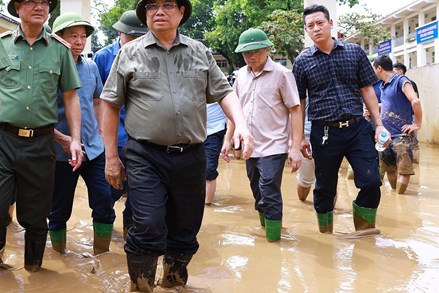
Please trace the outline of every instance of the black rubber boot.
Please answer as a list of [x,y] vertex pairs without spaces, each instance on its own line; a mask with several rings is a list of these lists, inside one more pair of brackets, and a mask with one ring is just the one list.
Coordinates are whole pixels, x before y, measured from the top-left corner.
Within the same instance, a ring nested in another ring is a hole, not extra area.
[[26,232],[25,235],[25,247],[24,264],[25,262],[24,268],[28,271],[33,272],[37,272],[41,269],[44,254],[47,237],[47,232],[42,235],[38,235]]
[[183,286],[187,284],[188,278],[188,274],[187,267],[193,255],[184,255],[169,253],[165,253],[163,260],[163,274],[161,284],[162,287],[166,288],[170,288],[176,286]]
[[155,278],[157,265],[157,261],[158,257],[151,256],[147,255],[135,255],[127,253],[127,257],[128,271],[131,281],[131,292],[135,291],[146,292],[153,292]]

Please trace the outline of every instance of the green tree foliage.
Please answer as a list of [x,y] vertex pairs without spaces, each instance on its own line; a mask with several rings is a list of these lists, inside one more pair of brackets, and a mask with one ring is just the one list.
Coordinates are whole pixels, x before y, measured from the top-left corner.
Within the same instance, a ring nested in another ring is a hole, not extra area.
[[351,8],[355,5],[359,3],[359,1],[357,0],[339,0],[338,3],[339,1],[339,5],[343,5],[348,4]]
[[[128,10],[132,10],[136,8],[137,0],[116,0],[115,5],[105,12],[99,12],[100,26],[99,28],[107,38],[107,39],[104,45],[107,45],[111,43],[116,39],[118,35],[116,31],[111,26],[118,21],[120,17],[124,12]],[[105,4],[102,3],[102,1],[98,1],[97,6],[101,9],[105,9]]]
[[180,32],[185,35],[195,39],[202,40],[204,39],[204,34],[207,32],[212,30],[215,24],[214,20],[213,7],[214,0],[191,0],[192,8],[192,14],[188,21],[180,28]]
[[264,21],[269,20],[268,16],[276,9],[288,10],[298,5],[303,5],[301,0],[278,1],[268,0],[232,0],[222,1],[216,0],[214,4],[215,25],[212,30],[205,33],[205,39],[212,49],[218,52],[224,56],[232,66],[228,71],[233,71],[234,66],[240,67],[244,64],[240,54],[235,54],[234,51],[237,45],[240,34],[247,29],[253,27],[258,27]]
[[340,17],[338,25],[340,32],[345,36],[350,36],[357,33],[361,34],[371,41],[374,46],[378,45],[381,42],[387,40],[391,37],[390,35],[390,31],[385,27],[376,23],[381,16],[377,14],[372,13],[365,5],[364,7],[365,13],[360,14],[356,12],[346,14]]
[[288,57],[292,62],[303,48],[303,37],[304,39],[303,27],[302,14],[295,10],[275,10],[268,16],[269,20],[265,21],[260,25],[260,29],[266,32],[270,39],[273,43],[277,53]]

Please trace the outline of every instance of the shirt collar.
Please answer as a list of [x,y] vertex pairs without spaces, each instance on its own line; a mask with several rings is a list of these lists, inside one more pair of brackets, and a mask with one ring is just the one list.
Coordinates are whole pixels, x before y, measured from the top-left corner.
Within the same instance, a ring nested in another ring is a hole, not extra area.
[[[398,77],[399,75],[395,73],[393,73],[391,77],[387,83],[385,84],[391,84],[394,80],[394,79]],[[385,85],[384,83],[383,86]]]
[[[273,71],[274,69],[275,63],[271,58],[269,55],[267,58],[266,64],[265,62],[263,69],[262,67],[261,73],[265,71]],[[247,71],[250,73],[251,70],[249,66],[247,66]]]
[[[13,35],[13,42],[16,43],[19,39],[26,40],[26,37],[25,37],[20,25]],[[47,47],[49,43],[49,38],[50,34],[48,33],[47,32],[45,28],[43,27],[41,34],[39,36],[36,41],[37,42],[43,39],[46,45]]]
[[[143,38],[142,41],[145,48],[147,47],[155,44],[161,47],[162,47],[161,43],[160,42],[151,32],[152,31],[148,31],[148,32],[145,36],[141,37]],[[182,35],[177,31],[177,35],[173,46],[177,46],[181,44],[188,46],[188,38]]]
[[[344,43],[334,38],[331,38],[334,40],[334,44],[333,48],[331,52],[335,50],[338,47],[344,47],[345,45]],[[317,52],[321,52],[320,51],[315,44],[310,47],[311,54],[313,55]]]

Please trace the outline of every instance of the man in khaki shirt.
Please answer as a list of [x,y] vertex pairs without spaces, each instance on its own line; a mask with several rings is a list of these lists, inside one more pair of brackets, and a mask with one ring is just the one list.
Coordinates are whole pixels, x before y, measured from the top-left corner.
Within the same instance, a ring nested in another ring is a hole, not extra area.
[[[133,211],[133,227],[129,228],[125,247],[132,290],[151,292],[154,286],[158,256],[163,255],[163,275],[160,281],[162,287],[184,286],[188,279],[187,266],[199,247],[196,236],[200,228],[204,209],[205,189],[205,152],[203,143],[206,138],[206,103],[218,102],[226,114],[236,125],[234,140],[236,145],[244,142],[243,158],[247,159],[252,153],[253,140],[245,124],[239,102],[223,74],[218,67],[210,51],[201,43],[179,34],[178,27],[190,17],[192,9],[190,1],[142,1],[138,3],[136,11],[138,17],[150,30],[146,35],[123,45],[116,58],[101,97],[104,101],[104,139],[106,154],[106,178],[114,188],[122,188],[121,180],[125,178],[125,169]],[[129,139],[124,148],[126,163],[124,167],[118,157],[117,136],[120,109],[123,104],[126,108],[125,124]]]

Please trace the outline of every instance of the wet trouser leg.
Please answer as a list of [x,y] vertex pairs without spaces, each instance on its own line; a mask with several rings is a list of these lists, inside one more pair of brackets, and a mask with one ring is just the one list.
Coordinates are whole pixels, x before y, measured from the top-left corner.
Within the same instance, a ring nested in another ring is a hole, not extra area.
[[246,161],[247,175],[250,181],[250,185],[255,199],[257,203],[256,209],[264,212],[266,219],[273,220],[282,220],[282,206],[283,206],[281,190],[282,175],[287,155],[285,154],[278,154],[280,155],[275,155],[258,158],[252,158]]
[[62,254],[65,252],[66,244],[66,222],[70,219],[72,212],[75,191],[81,170],[86,167],[89,162],[84,160],[79,170],[72,172],[72,168],[67,161],[56,161],[54,188],[52,202],[52,208],[48,217],[49,223],[49,234],[53,250],[54,250]]
[[360,189],[356,201],[359,206],[370,208],[377,208],[380,197],[380,184],[381,184],[376,156],[377,156],[373,143],[373,130],[367,121],[362,120],[351,126],[343,128],[329,128],[329,134],[328,143],[324,146],[320,145],[324,134],[323,130],[324,126],[319,124],[312,124],[311,141],[316,167],[316,185],[314,191],[314,206],[317,213],[321,215],[328,215],[328,219],[333,217],[329,213],[333,211],[338,179],[338,173],[343,157],[346,156],[354,170],[355,176],[355,184]]
[[13,151],[17,159],[15,163],[16,189],[16,211],[17,219],[20,225],[25,228],[25,268],[31,271],[38,271],[42,264],[43,257],[48,229],[47,224],[47,220],[51,207],[54,182],[55,160],[54,135],[48,135],[34,138],[21,140],[18,146]]
[[186,152],[170,154],[146,144],[130,139],[126,145],[126,167],[129,189],[129,195],[132,205],[134,226],[128,232],[127,240],[124,251],[128,254],[155,257],[167,253],[172,253],[186,256],[195,254],[199,246],[196,236],[200,228],[204,209],[205,189],[205,157],[204,146],[201,144]]
[[279,154],[258,158],[252,158],[246,161],[247,175],[250,181],[250,185],[255,199],[257,201],[257,205],[256,209],[263,213],[265,218],[266,236],[268,241],[276,241],[280,239],[281,226],[283,203],[281,190],[282,176],[287,156],[287,154]]

